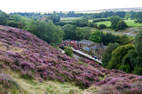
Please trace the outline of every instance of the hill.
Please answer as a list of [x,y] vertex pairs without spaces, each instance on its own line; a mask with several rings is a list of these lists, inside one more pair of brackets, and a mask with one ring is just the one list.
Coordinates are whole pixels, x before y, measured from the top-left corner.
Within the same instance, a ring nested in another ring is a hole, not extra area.
[[129,11],[141,12],[142,11],[142,7],[136,7],[132,8],[116,8],[106,9],[94,10],[90,10],[80,11],[76,11],[76,13],[96,13],[105,12],[114,11],[115,12],[120,11],[131,12]]
[[[109,92],[114,92],[113,94],[118,94],[121,92],[132,92],[131,94],[137,93],[134,94],[142,94],[142,76],[138,76],[133,74],[128,74],[121,71],[115,70],[110,70],[106,69],[99,65],[95,62],[84,59],[82,59],[79,61],[73,58],[69,57],[64,54],[63,54],[55,48],[54,48],[44,41],[41,40],[37,37],[26,31],[16,28],[14,28],[6,26],[0,26],[0,94],[8,94],[6,93],[2,93],[6,87],[6,91],[12,87],[15,88],[20,88],[20,90],[21,94],[34,94],[29,92],[28,91],[29,88],[33,89],[36,84],[41,84],[37,88],[43,91],[44,87],[46,87],[47,89],[49,85],[47,82],[47,87],[46,86],[46,81],[59,81],[61,85],[62,84],[67,82],[71,84],[76,85],[75,88],[80,87],[79,88],[83,89],[93,86],[91,87],[95,88],[95,92],[96,94],[96,87],[99,94],[112,94],[112,93]],[[50,92],[49,94],[61,94],[59,92],[55,93],[51,93],[50,90],[46,89],[46,92],[40,94],[47,94]],[[63,93],[66,94],[78,94],[74,91],[71,91],[71,93]],[[17,92],[18,89],[15,89],[17,90],[12,92],[9,94],[17,94],[13,92]],[[54,86],[56,84],[51,84],[50,87]],[[33,93],[35,94],[39,94],[38,92]],[[36,81],[37,82],[32,82],[32,80]],[[63,91],[64,87],[60,90]],[[90,93],[83,93],[86,94],[92,94]],[[125,94],[129,94],[131,93],[123,93]],[[92,93],[93,94],[94,91],[91,91]],[[91,92],[89,91],[84,91],[87,92]],[[69,86],[71,85],[66,85]],[[103,93],[106,92],[108,93]]]

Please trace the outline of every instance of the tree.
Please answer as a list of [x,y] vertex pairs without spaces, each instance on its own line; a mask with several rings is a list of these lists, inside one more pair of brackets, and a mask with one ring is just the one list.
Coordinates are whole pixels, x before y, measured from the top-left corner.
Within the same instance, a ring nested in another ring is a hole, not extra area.
[[47,23],[49,20],[52,20],[54,24],[60,21],[60,16],[59,16],[55,13],[51,15],[46,18]]
[[89,38],[89,40],[99,43],[103,42],[102,41],[103,32],[101,31],[95,31],[94,34],[93,32]]
[[129,12],[127,12],[125,16],[125,20],[126,18],[127,20],[131,18],[131,13]]
[[90,28],[84,27],[77,27],[73,25],[69,24],[66,25],[62,27],[62,28],[64,32],[64,40],[68,39],[72,40],[76,40],[89,39],[90,35],[91,35],[91,31]]
[[142,75],[142,57],[138,56],[135,58],[135,64],[133,73],[140,75]]
[[122,30],[128,27],[128,26],[125,21],[121,20],[120,20],[117,25],[117,30]]
[[104,45],[108,45],[110,43],[116,43],[114,42],[119,43],[120,37],[121,36],[116,35],[111,34],[113,33],[104,33],[102,37],[102,43],[103,41]]
[[135,66],[133,74],[134,73],[140,75],[142,75],[142,67],[138,66]]
[[138,23],[142,23],[142,12],[138,12],[135,17],[136,19],[137,24]]
[[[134,73],[139,75],[142,75],[142,51],[141,51],[141,48],[142,48],[142,43],[141,42],[142,41],[142,32],[139,32],[137,35],[135,39],[136,41],[135,41],[135,45],[132,44],[127,44],[127,42],[125,43],[125,40],[129,40],[127,39],[128,37],[127,36],[122,36],[122,38],[120,40],[124,40],[124,41],[122,41],[122,43],[123,45],[116,48],[112,53],[111,58],[107,66],[107,68],[110,68],[110,69],[118,69],[127,72],[127,73]],[[104,61],[105,63],[104,63],[105,64],[104,66],[107,64],[106,61],[108,61],[109,60],[107,56],[107,54],[104,54],[105,55],[105,60]],[[124,44],[126,44],[125,46]],[[120,42],[121,43],[121,42]],[[109,54],[108,55],[109,55]]]
[[121,18],[117,16],[114,16],[110,18],[111,24],[111,28],[116,29],[117,29],[117,25],[121,19]]
[[90,28],[85,27],[81,28],[79,26],[76,30],[76,39],[79,40],[85,39],[88,40],[91,34],[91,32]]
[[142,75],[142,49],[141,51],[142,47],[142,31],[140,31],[136,36],[135,38],[136,42],[135,41],[136,48],[137,58],[136,56],[134,63],[135,61],[135,65],[134,72],[136,74]]
[[120,36],[114,35],[111,33],[104,33],[101,31],[95,31],[94,34],[93,32],[89,38],[89,40],[99,43],[103,42],[104,45],[109,45],[107,44],[112,43],[119,42]]
[[135,38],[136,42],[135,43],[136,47],[136,51],[138,55],[142,57],[142,31],[140,31],[136,36]]
[[10,17],[9,15],[1,11],[0,12],[0,25],[7,25],[7,23]]
[[79,19],[77,20],[76,20],[72,23],[74,23],[74,25],[81,27],[89,26],[88,25],[88,19]]
[[100,24],[98,27],[98,29],[102,29],[106,28],[106,25],[104,24]]
[[[130,44],[126,44],[128,45],[124,45],[120,46],[113,51],[112,54],[111,60],[109,62],[107,68],[112,69],[121,69],[127,67],[124,65],[130,65],[131,64],[129,59],[128,56],[128,52],[133,49],[135,49],[134,45]],[[125,66],[122,66],[123,65]]]
[[64,32],[63,31],[59,26],[57,26],[54,24],[53,23],[50,19],[48,22],[44,21],[33,21],[32,25],[29,30],[29,31],[37,36],[41,39],[44,40],[49,43],[53,45],[57,45],[57,44],[61,43],[61,40],[62,42]]
[[7,23],[8,26],[16,27],[22,29],[26,26],[26,22],[27,22],[26,18],[23,17],[18,15],[13,15],[11,16],[10,17],[10,18]]
[[70,24],[67,24],[62,27],[62,28],[64,32],[64,40],[68,39],[75,40],[76,38],[76,27],[75,26]]
[[94,27],[94,24],[92,22],[88,22],[88,27]]
[[129,37],[126,35],[122,35],[121,34],[120,39],[119,41],[121,45],[124,45],[129,43],[130,41]]
[[109,44],[106,49],[102,58],[103,66],[106,67],[107,66],[109,61],[110,61],[112,54],[112,52],[120,45],[117,43],[109,43]]

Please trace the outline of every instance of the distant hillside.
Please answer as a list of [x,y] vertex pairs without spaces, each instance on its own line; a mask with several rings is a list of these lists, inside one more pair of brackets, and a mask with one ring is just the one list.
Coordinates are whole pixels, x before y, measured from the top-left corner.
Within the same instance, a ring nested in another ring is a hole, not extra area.
[[132,11],[138,12],[142,11],[142,7],[138,7],[136,8],[119,8],[107,9],[93,10],[79,11],[75,11],[78,13],[96,13],[110,11],[116,11],[114,12],[121,11],[129,12]]
[[[136,94],[141,94],[142,92],[142,76],[138,76],[133,74],[128,74],[121,71],[115,70],[110,70],[106,69],[92,61],[82,59],[79,61],[73,58],[69,57],[64,54],[63,54],[55,48],[52,47],[44,41],[41,40],[37,37],[26,31],[16,28],[14,28],[6,26],[0,26],[0,89],[0,94],[17,94],[15,93],[1,93],[5,90],[2,88],[8,88],[10,89],[14,84],[14,88],[18,88],[22,83],[24,86],[23,88],[25,92],[27,89],[30,90],[29,88],[34,89],[31,87],[33,87],[38,84],[36,83],[30,82],[32,78],[33,80],[44,82],[43,86],[42,83],[38,83],[41,87],[35,87],[37,89],[45,89],[45,82],[50,80],[53,81],[58,81],[62,83],[66,82],[71,83],[82,88],[86,88],[91,86],[96,87],[95,91],[93,91],[97,94],[97,92],[101,92],[101,93],[98,94],[113,94],[109,92],[119,92],[117,93],[112,93],[115,94],[120,94],[120,92],[132,92],[131,94],[135,92],[139,92],[141,93],[134,93]],[[6,71],[10,70],[10,72],[14,72],[20,75],[21,76],[21,81],[20,79],[16,80],[17,76],[15,76],[10,75],[12,74]],[[54,93],[49,93],[48,88],[50,87],[46,88],[46,93],[40,93],[43,94],[56,94]],[[66,94],[79,94],[74,91],[71,91],[71,93],[63,93]],[[93,93],[83,93],[86,94],[95,94]],[[51,84],[50,88],[55,85]],[[15,82],[11,79],[15,78]],[[37,92],[36,92],[34,94],[41,94]],[[23,93],[26,94],[31,94],[33,93]],[[107,93],[102,93],[102,92],[106,92],[107,89]],[[28,79],[26,80],[22,80],[23,79]],[[62,94],[60,93],[55,93],[58,94]],[[11,76],[14,78],[9,77]],[[47,85],[49,85],[48,82]],[[25,83],[30,83],[28,84]],[[12,91],[15,92],[17,91]],[[126,93],[129,94],[131,93]]]

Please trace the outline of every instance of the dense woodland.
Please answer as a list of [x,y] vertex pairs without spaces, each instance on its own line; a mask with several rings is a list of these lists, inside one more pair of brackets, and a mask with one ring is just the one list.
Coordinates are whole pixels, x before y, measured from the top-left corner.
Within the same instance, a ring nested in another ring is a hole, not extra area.
[[[103,66],[110,69],[117,69],[122,70],[128,73],[133,73],[137,74],[142,75],[142,54],[141,50],[142,46],[141,40],[142,42],[142,33],[140,30],[139,32],[135,39],[130,37],[126,35],[119,35],[108,32],[102,32],[102,29],[110,28],[116,32],[120,30],[124,30],[129,27],[125,21],[123,20],[130,19],[135,20],[135,23],[142,23],[142,12],[122,12],[124,11],[116,12],[112,12],[92,13],[88,14],[80,13],[76,13],[73,11],[67,13],[57,12],[50,13],[46,14],[36,13],[15,13],[7,14],[1,11],[0,12],[0,24],[3,25],[15,27],[26,30],[37,36],[41,39],[44,40],[50,44],[54,46],[56,46],[62,42],[64,40],[80,40],[85,39],[93,41],[98,43],[102,43],[107,46],[107,48],[104,55],[102,59],[103,63]],[[78,19],[71,21],[62,21],[61,18],[64,17],[80,17],[80,19]],[[104,24],[96,24],[96,22],[102,22],[104,21],[110,21],[111,25],[109,27]],[[90,29],[94,28],[95,30],[93,31]]]

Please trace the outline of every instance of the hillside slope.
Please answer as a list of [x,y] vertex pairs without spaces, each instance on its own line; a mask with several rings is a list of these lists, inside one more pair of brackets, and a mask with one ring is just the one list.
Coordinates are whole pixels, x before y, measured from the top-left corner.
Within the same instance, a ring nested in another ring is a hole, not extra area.
[[[142,76],[139,76],[131,74],[127,74],[123,72],[116,70],[110,70],[106,69],[92,61],[87,60],[83,59],[80,61],[87,64],[83,64],[73,58],[67,56],[56,49],[52,47],[44,41],[41,40],[35,36],[26,31],[19,29],[6,26],[0,26],[0,73],[2,74],[4,73],[3,69],[9,69],[20,74],[22,78],[27,79],[34,79],[38,81],[55,80],[53,81],[67,82],[72,83],[82,88],[85,88],[91,86],[100,87],[100,92],[105,92],[105,90],[112,92],[116,92],[112,94],[118,94],[123,91],[124,92],[134,91],[135,92],[142,92],[142,85],[141,80],[142,82]],[[109,93],[99,93],[102,94],[110,94],[112,93],[107,92]],[[142,94],[140,93],[134,93],[137,94]],[[4,78],[1,78],[0,76],[0,80]],[[124,91],[124,90],[128,90],[129,91]],[[124,94],[128,94],[130,93],[126,93]],[[107,87],[104,86],[106,85]],[[112,89],[109,88],[114,88]]]

